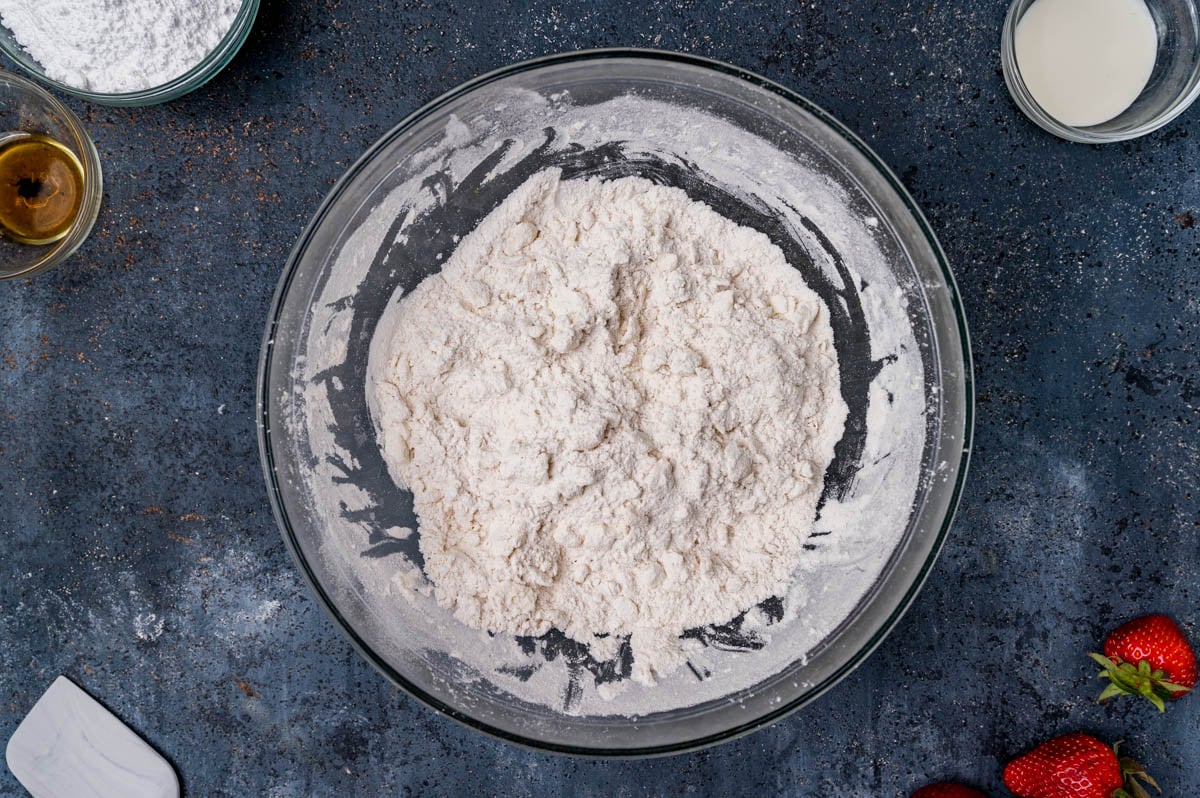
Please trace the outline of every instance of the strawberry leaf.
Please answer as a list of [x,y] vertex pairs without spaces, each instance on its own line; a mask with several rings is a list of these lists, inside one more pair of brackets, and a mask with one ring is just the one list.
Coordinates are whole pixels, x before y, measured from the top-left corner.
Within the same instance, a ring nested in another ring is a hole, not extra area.
[[1105,687],[1105,688],[1099,696],[1098,701],[1103,703],[1112,698],[1117,696],[1126,694],[1126,690],[1116,683],[1111,683]]
[[[1152,786],[1155,790],[1161,794],[1162,790],[1155,780],[1146,772],[1144,766],[1129,757],[1120,757],[1119,762],[1125,781],[1125,785],[1128,789],[1129,798],[1150,798],[1149,792],[1139,782],[1144,781]],[[1120,790],[1114,793],[1114,798],[1121,798],[1119,794],[1125,790]],[[1114,746],[1114,753],[1117,753],[1117,746]]]
[[1141,660],[1136,666],[1131,663],[1115,661],[1101,654],[1089,653],[1090,657],[1103,668],[1097,677],[1111,681],[1098,698],[1099,702],[1103,703],[1118,695],[1139,695],[1150,701],[1160,712],[1165,712],[1165,699],[1169,699],[1190,689],[1186,687],[1165,681],[1163,670],[1153,669],[1147,660]]

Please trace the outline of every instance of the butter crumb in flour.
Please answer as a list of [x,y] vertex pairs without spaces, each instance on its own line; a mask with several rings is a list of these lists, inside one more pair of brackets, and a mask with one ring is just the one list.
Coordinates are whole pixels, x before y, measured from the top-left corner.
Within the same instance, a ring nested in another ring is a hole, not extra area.
[[680,667],[686,629],[724,621],[787,589],[800,558],[846,416],[827,308],[765,235],[733,223],[680,191],[637,179],[564,181],[551,169],[529,179],[462,241],[443,269],[395,302],[376,334],[374,346],[384,348],[368,387],[385,460],[396,481],[414,492],[425,570],[438,601],[470,627],[536,636],[555,628],[608,657],[627,636],[633,649],[633,679],[648,684]]

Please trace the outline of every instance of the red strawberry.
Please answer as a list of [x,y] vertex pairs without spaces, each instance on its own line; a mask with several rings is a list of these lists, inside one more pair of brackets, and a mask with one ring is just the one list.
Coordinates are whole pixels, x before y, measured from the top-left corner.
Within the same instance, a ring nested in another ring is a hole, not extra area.
[[942,782],[928,785],[921,788],[912,794],[911,798],[988,798],[985,794],[975,789],[958,784]]
[[1003,773],[1004,784],[1019,798],[1148,798],[1148,793],[1136,779],[1143,779],[1158,789],[1157,785],[1135,761],[1126,758],[1118,759],[1116,746],[1112,747],[1089,735],[1076,733],[1056,737],[1009,763]]
[[1162,712],[1165,708],[1164,699],[1173,700],[1180,698],[1197,684],[1198,673],[1196,656],[1180,629],[1171,619],[1163,615],[1150,615],[1125,623],[1112,632],[1104,642],[1104,654],[1089,654],[1104,668],[1099,677],[1109,679],[1110,683],[1100,695],[1100,702],[1121,694],[1141,695],[1149,700]]

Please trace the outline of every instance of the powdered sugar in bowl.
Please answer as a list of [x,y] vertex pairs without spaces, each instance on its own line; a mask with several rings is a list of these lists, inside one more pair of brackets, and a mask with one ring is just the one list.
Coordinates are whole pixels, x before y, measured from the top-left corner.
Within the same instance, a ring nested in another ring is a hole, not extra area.
[[[864,144],[819,108],[776,84],[726,65],[673,54],[624,50],[569,54],[520,64],[468,83],[420,110],[377,143],[332,191],[289,259],[270,313],[260,369],[260,445],[273,507],[286,542],[322,605],[363,655],[397,686],[464,724],[503,738],[557,752],[606,756],[645,756],[696,748],[746,733],[807,703],[837,682],[875,648],[911,602],[944,540],[965,478],[972,412],[969,344],[953,280],[938,243],[900,183]],[[401,489],[384,462],[367,390],[371,345],[395,291],[409,292],[441,267],[483,219],[547,169],[564,181],[637,179],[673,189],[769,240],[827,306],[848,417],[828,470],[817,525],[793,528],[804,549],[792,585],[725,622],[688,628],[681,638],[688,662],[652,684],[636,679],[638,645],[610,634],[611,645],[583,645],[561,629],[487,633],[460,621],[434,598],[412,492]]]
[[0,0],[0,50],[34,78],[63,92],[97,103],[116,106],[144,106],[170,101],[195,90],[216,76],[235,56],[247,38],[257,15],[260,0],[39,0]]

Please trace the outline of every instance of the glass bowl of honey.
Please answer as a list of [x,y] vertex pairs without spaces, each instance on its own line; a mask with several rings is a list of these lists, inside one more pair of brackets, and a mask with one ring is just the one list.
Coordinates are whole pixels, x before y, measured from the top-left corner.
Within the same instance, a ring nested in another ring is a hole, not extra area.
[[102,176],[98,152],[79,119],[58,100],[30,80],[0,70],[0,280],[31,276],[60,264],[79,248],[91,232],[101,206]]

